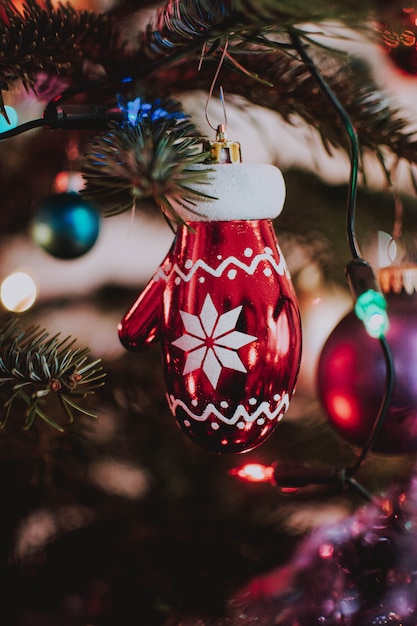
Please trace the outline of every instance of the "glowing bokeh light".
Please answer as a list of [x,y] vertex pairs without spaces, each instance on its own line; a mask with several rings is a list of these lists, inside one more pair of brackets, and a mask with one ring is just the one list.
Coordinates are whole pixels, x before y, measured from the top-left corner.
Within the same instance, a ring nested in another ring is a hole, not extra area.
[[383,336],[389,328],[389,322],[386,310],[387,308],[387,304],[383,294],[372,289],[368,289],[358,297],[355,307],[355,312],[358,318],[362,320],[369,335],[376,338]]
[[319,553],[322,559],[332,558],[334,553],[334,545],[331,543],[323,543],[319,548]]
[[16,271],[5,278],[1,284],[0,289],[0,299],[5,308],[12,312],[19,313],[28,310],[35,302],[37,295],[37,286],[34,279],[28,273],[21,271]]
[[235,476],[247,482],[270,482],[273,480],[274,468],[271,466],[266,466],[262,464],[254,463],[248,463],[239,468],[233,468],[229,473],[230,475]]
[[356,408],[354,404],[353,400],[339,393],[335,393],[331,396],[330,405],[335,414],[337,414],[338,418],[341,422],[346,422],[348,423],[355,419],[355,412]]
[[80,172],[62,171],[56,175],[54,183],[54,190],[56,193],[73,192],[77,193],[82,190],[85,185],[85,182]]

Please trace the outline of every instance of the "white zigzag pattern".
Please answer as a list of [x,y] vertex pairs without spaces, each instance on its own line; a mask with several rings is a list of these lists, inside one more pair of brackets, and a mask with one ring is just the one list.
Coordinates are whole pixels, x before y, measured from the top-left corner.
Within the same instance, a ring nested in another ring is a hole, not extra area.
[[169,404],[172,411],[175,414],[178,407],[181,407],[188,415],[192,419],[199,422],[203,422],[213,415],[226,424],[233,425],[237,423],[239,419],[243,419],[246,423],[251,423],[263,416],[271,421],[284,414],[288,408],[289,404],[289,395],[285,393],[275,410],[271,411],[269,403],[265,401],[258,406],[254,413],[249,414],[243,405],[238,405],[232,417],[228,418],[223,415],[212,403],[208,404],[201,415],[194,414],[181,399],[176,399],[171,396],[169,399]]
[[232,265],[236,266],[245,271],[252,276],[261,261],[268,261],[276,271],[280,275],[288,274],[288,270],[284,258],[280,254],[280,259],[278,264],[271,254],[264,253],[255,256],[249,265],[241,261],[234,256],[230,256],[223,260],[217,268],[210,267],[204,260],[200,259],[191,267],[188,273],[183,272],[176,263],[166,274],[163,267],[159,267],[155,275],[155,279],[162,278],[167,281],[172,274],[176,274],[182,278],[185,282],[189,282],[197,271],[200,268],[215,277],[220,277],[227,268]]

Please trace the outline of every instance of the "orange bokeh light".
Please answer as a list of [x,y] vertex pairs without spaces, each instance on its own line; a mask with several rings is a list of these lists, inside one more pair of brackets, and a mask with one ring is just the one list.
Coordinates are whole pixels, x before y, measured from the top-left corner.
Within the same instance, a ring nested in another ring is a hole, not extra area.
[[235,476],[247,482],[271,482],[273,478],[274,468],[270,466],[266,466],[262,464],[254,463],[248,463],[239,468],[234,468],[228,472],[230,475]]

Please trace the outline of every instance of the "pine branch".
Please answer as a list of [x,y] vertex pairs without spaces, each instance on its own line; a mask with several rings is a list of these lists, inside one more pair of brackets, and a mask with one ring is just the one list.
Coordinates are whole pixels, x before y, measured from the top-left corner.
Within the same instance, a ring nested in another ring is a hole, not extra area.
[[[229,97],[233,94],[244,96],[250,102],[276,111],[288,123],[294,123],[298,116],[318,131],[326,148],[330,151],[332,146],[348,149],[345,130],[333,110],[318,89],[314,80],[302,61],[297,58],[286,32],[277,29],[269,30],[264,29],[254,33],[245,33],[244,39],[236,36],[228,43],[227,54],[218,81],[227,86]],[[322,47],[312,41],[309,32],[298,30],[300,35],[321,72],[349,114],[357,129],[362,148],[372,152],[383,165],[383,156],[387,151],[411,162],[417,162],[417,142],[407,129],[407,123],[394,103],[378,88],[366,63],[338,50]],[[216,48],[206,49],[203,63],[199,65],[198,55],[191,56],[168,68],[160,69],[155,75],[166,90],[186,91],[190,89],[207,89],[217,68],[223,45],[218,42]]]
[[284,0],[211,0],[173,0],[158,10],[155,20],[144,33],[138,59],[151,58],[160,64],[162,57],[166,62],[154,75],[166,90],[208,89],[227,43],[227,51],[219,79],[227,88],[228,93],[242,95],[251,102],[274,110],[290,123],[298,116],[318,131],[327,150],[332,146],[347,148],[345,130],[317,88],[308,70],[297,57],[287,33],[295,27],[313,55],[318,67],[349,114],[358,131],[362,147],[374,153],[384,168],[384,153],[388,151],[411,162],[416,162],[416,144],[398,110],[377,87],[368,67],[338,50],[316,44],[308,31],[296,25],[302,22],[318,25],[308,27],[310,31],[319,29],[323,21],[334,19],[376,37],[376,32],[370,32],[369,18],[379,9],[378,2],[370,3],[353,0],[346,2],[296,0],[290,3]]
[[[43,6],[35,0],[27,0],[20,11],[13,5],[12,0],[4,0],[0,12],[0,90],[7,90],[10,84],[17,79],[21,80],[26,89],[34,89],[36,74],[42,70],[54,74],[73,74],[86,59],[99,62],[109,54],[114,35],[112,22],[108,15],[83,11],[77,12],[69,5],[59,5],[55,9],[50,0],[45,0]],[[1,100],[0,106],[4,108]]]
[[24,428],[29,429],[37,416],[59,431],[63,431],[62,427],[43,410],[42,406],[50,394],[56,394],[69,420],[73,421],[74,417],[72,409],[91,416],[95,415],[76,402],[72,398],[82,399],[93,393],[99,387],[103,385],[104,374],[99,360],[87,362],[89,349],[73,348],[75,340],[69,337],[61,341],[59,334],[52,337],[43,329],[35,327],[25,331],[18,327],[15,320],[11,320],[2,328],[0,336],[0,385],[3,398],[3,414],[0,424],[1,429],[6,426],[12,408],[17,400],[26,406],[26,417]]
[[143,51],[145,56],[154,58],[160,55],[169,55],[180,47],[188,48],[191,42],[215,41],[227,37],[233,39],[246,39],[248,35],[268,29],[272,26],[276,31],[284,31],[289,27],[301,23],[313,23],[318,24],[326,20],[337,20],[361,28],[365,28],[365,21],[371,17],[375,5],[358,0],[340,1],[339,2],[316,0],[309,2],[305,0],[238,0],[172,0],[158,10],[154,23],[149,25],[143,36]]
[[233,10],[239,13],[245,23],[260,24],[264,25],[269,22],[278,23],[288,26],[303,23],[317,23],[329,20],[337,20],[351,25],[358,24],[370,16],[371,12],[375,9],[376,4],[368,1],[354,0],[313,0],[309,3],[305,0],[263,0],[232,0]]
[[[216,65],[227,40],[227,52],[222,77],[229,93],[244,95],[249,101],[275,110],[291,123],[295,114],[317,129],[327,147],[345,145],[344,130],[317,90],[308,71],[294,55],[286,33],[301,21],[319,25],[322,20],[337,19],[359,29],[368,28],[367,19],[376,6],[354,0],[340,2],[296,0],[290,3],[284,0],[172,0],[157,12],[155,20],[142,35],[140,48],[136,56],[128,62],[129,68],[148,68],[141,82],[152,81],[157,77],[165,92],[171,89],[207,88],[213,77],[213,61]],[[6,0],[0,15],[3,30],[0,57],[0,86],[7,87],[9,81],[19,77],[26,86],[32,86],[36,70],[45,69],[60,73],[70,72],[73,63],[89,56],[93,57],[107,48],[112,38],[111,21],[106,17],[85,12],[77,13],[68,5],[54,10],[49,0],[43,9],[35,0],[28,0],[22,12],[17,11],[10,0]],[[149,162],[149,152],[162,149],[162,139],[155,140],[152,129],[134,129],[125,125],[97,138],[96,147],[90,151],[86,162],[87,192],[102,199],[110,192],[109,214],[130,209],[137,200],[152,196],[167,215],[178,219],[175,204],[181,201],[184,190],[175,181],[173,190],[168,184],[168,177],[182,172],[186,180],[190,172],[173,166],[181,151],[171,150],[164,163],[158,155],[159,165],[166,167],[166,176],[155,171],[156,161]],[[397,110],[380,95],[368,72],[342,58],[340,52],[327,47],[325,54],[318,54],[319,47],[310,40],[309,45],[314,48],[318,64],[358,129],[362,146],[373,151],[382,163],[385,148],[402,158],[415,162],[416,146]],[[188,146],[182,142],[182,157],[190,165],[200,160],[189,161]],[[202,71],[196,70],[203,50]],[[139,154],[139,146],[148,152],[148,156]],[[172,135],[173,127],[169,123],[166,132]],[[123,158],[117,164],[114,158],[116,153]],[[112,161],[112,165],[103,163],[103,157]],[[303,32],[304,40],[308,41],[309,33]]]
[[[178,206],[186,206],[188,210],[193,211],[194,201],[199,195],[189,187],[194,182],[206,182],[206,172],[194,168],[195,164],[203,163],[209,155],[201,150],[202,139],[195,135],[195,127],[186,118],[182,112],[168,113],[157,104],[151,105],[145,103],[140,107],[135,123],[114,124],[110,130],[95,137],[86,154],[82,169],[86,184],[82,194],[103,207],[104,214],[108,216],[135,209],[138,203],[147,199],[152,199],[168,219],[178,222],[182,221],[177,211]],[[156,109],[159,115],[153,114]]]

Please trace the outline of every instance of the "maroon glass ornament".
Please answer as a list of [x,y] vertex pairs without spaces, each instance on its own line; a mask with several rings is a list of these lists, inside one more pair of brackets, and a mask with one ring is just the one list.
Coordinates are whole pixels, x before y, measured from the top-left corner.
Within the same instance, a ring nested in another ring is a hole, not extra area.
[[213,452],[244,452],[262,443],[273,431],[286,411],[295,388],[301,357],[301,330],[299,309],[289,273],[276,239],[271,220],[281,212],[285,194],[284,182],[279,169],[269,165],[229,163],[210,166],[211,185],[198,188],[205,194],[209,193],[213,198],[202,198],[191,212],[182,207],[182,216],[186,224],[179,226],[172,248],[152,279],[119,325],[119,336],[126,349],[139,350],[159,340],[162,346],[168,403],[180,427],[196,443]]
[[[386,365],[379,341],[369,336],[362,323],[352,310],[343,318],[329,336],[321,353],[318,366],[318,393],[330,422],[345,439],[358,446],[363,446],[368,440],[384,394],[386,379]],[[380,283],[388,304],[389,327],[386,338],[392,354],[395,373],[394,388],[390,404],[381,429],[373,446],[373,451],[388,454],[412,453],[417,449],[417,266],[386,267],[380,271]]]

